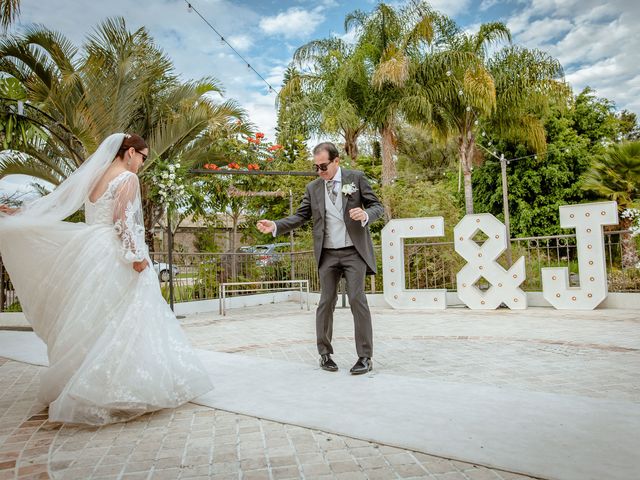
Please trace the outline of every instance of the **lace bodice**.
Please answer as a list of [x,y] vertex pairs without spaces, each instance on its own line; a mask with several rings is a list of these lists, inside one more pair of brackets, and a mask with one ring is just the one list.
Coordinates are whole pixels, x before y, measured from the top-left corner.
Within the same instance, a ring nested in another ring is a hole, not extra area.
[[123,259],[128,262],[141,261],[148,256],[148,250],[144,240],[144,225],[139,181],[137,175],[126,170],[111,180],[102,196],[92,203],[88,198],[85,203],[85,219],[87,224],[91,225],[100,224],[113,225],[114,231],[121,240]]

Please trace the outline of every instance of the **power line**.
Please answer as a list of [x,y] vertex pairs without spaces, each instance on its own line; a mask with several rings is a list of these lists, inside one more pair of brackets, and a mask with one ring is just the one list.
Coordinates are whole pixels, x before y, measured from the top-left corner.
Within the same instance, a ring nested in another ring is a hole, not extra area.
[[195,12],[210,29],[214,31],[216,35],[220,38],[220,41],[227,45],[234,53],[238,57],[245,63],[247,67],[255,73],[267,86],[270,93],[273,92],[277,94],[279,93],[251,64],[248,60],[239,53],[214,26],[194,7],[192,3],[187,0],[184,0],[187,5],[189,11]]
[[[516,161],[529,159],[533,158],[536,159],[540,157],[545,157],[550,153],[546,152],[541,154],[532,154],[524,156],[512,158],[510,159],[506,159],[507,164],[511,163]],[[476,142],[476,144],[483,149],[488,153],[499,161],[501,161],[504,156],[503,154],[498,155],[496,151],[489,150],[488,148],[481,144]],[[566,147],[565,151],[567,152],[570,150]]]

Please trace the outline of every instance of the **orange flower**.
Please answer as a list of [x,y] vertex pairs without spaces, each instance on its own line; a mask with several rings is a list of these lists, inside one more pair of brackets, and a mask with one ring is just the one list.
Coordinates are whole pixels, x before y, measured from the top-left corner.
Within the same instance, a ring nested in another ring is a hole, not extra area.
[[265,134],[261,132],[257,132],[259,133],[256,133],[256,138],[259,139],[260,139],[264,138]]
[[268,162],[272,162],[274,159],[271,157],[269,157],[265,160]]

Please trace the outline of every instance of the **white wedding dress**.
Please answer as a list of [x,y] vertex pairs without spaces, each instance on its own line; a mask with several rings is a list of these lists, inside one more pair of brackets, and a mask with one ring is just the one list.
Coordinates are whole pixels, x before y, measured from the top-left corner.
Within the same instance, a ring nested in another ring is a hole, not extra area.
[[132,267],[132,262],[150,258],[145,244],[139,181],[134,173],[125,171],[112,180],[103,195],[95,202],[85,201],[86,223],[17,219],[13,228],[11,216],[0,218],[0,252],[27,318],[47,345],[50,366],[41,376],[40,399],[50,404],[49,417],[53,421],[99,425],[127,420],[153,410],[175,407],[211,390],[212,384],[201,362],[189,344],[178,322],[162,296],[157,276],[151,266],[138,274]]

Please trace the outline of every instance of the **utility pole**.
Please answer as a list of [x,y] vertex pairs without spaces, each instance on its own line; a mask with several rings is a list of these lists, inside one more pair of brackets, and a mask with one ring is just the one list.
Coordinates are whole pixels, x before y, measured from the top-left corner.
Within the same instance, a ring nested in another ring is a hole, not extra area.
[[510,237],[511,237],[510,230],[510,222],[508,200],[508,195],[507,172],[506,168],[507,162],[503,154],[502,153],[500,159],[502,184],[503,204],[504,221],[505,225],[507,234],[507,248],[506,252],[508,265],[509,269],[512,265],[512,255]]

